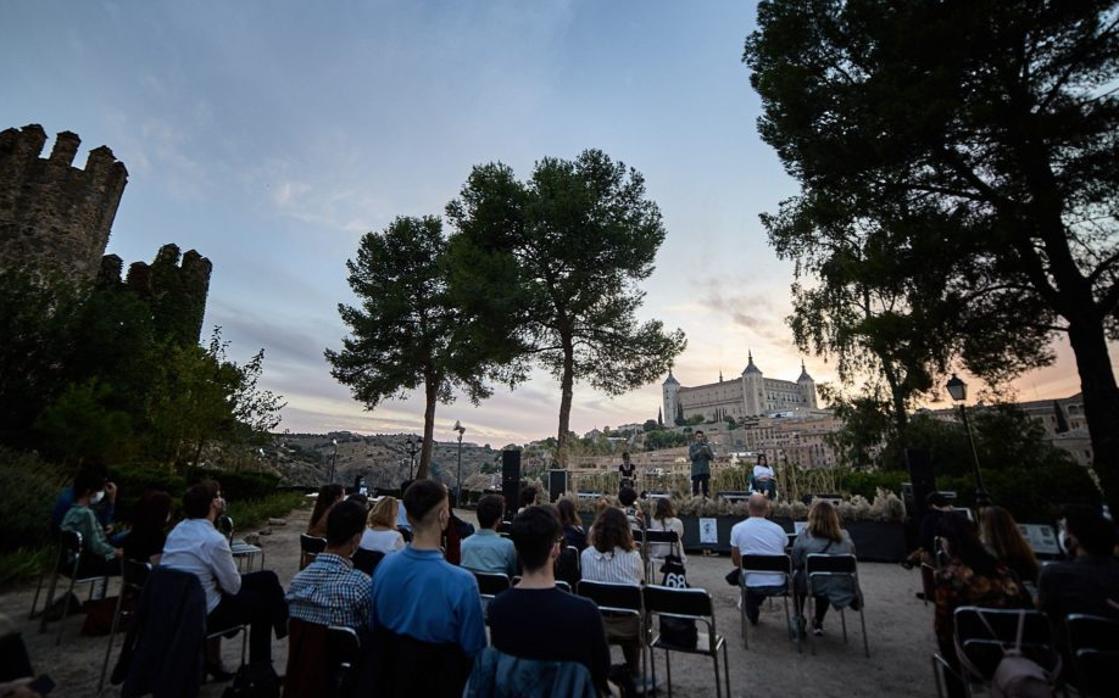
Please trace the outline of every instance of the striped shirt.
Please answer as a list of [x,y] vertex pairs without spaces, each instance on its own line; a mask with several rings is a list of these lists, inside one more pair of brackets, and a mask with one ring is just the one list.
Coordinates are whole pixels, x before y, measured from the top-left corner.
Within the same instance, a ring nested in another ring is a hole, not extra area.
[[319,554],[307,567],[295,576],[285,597],[289,605],[289,616],[310,623],[325,625],[339,625],[355,629],[368,628],[372,602],[370,577],[362,572],[354,569],[351,561],[335,554],[323,552]]
[[644,581],[643,563],[639,551],[624,551],[618,546],[612,551],[604,553],[600,552],[592,546],[588,546],[581,554],[581,573],[582,579],[591,581],[639,585]]

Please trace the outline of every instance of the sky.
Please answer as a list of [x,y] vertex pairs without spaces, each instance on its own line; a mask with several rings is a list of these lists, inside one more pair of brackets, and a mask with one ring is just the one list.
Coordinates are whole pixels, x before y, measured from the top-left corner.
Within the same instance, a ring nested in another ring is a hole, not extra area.
[[[402,432],[422,430],[423,397],[419,394],[366,411],[330,375],[322,350],[339,347],[346,332],[336,305],[353,301],[344,269],[364,232],[383,229],[397,215],[440,214],[476,164],[504,161],[523,179],[543,156],[573,158],[585,148],[598,148],[642,172],[668,231],[640,315],[686,331],[689,347],[676,361],[675,375],[687,386],[740,375],[749,349],[766,376],[795,380],[802,358],[818,383],[836,377],[826,360],[798,354],[785,321],[795,268],[772,253],[758,217],[798,191],[774,153],[755,133],[760,106],[741,60],[743,41],[754,25],[754,2],[545,2],[426,2],[69,2],[9,0],[0,5],[0,128],[39,123],[51,134],[68,129],[82,136],[79,166],[89,149],[107,144],[129,169],[129,179],[107,249],[128,262],[151,259],[163,243],[197,250],[214,262],[204,334],[219,325],[237,360],[265,348],[264,386],[286,398],[281,429],[308,431]],[[539,372],[515,390],[500,389],[477,408],[464,399],[437,408],[436,439],[451,439],[454,420],[462,420],[468,441],[496,446],[554,435],[559,403],[558,383]],[[577,386],[571,422],[575,432],[655,418],[660,401],[660,381],[615,398]],[[1062,398],[1079,390],[1071,352],[1061,344],[1056,365],[1024,375],[1016,384],[1020,399]]]

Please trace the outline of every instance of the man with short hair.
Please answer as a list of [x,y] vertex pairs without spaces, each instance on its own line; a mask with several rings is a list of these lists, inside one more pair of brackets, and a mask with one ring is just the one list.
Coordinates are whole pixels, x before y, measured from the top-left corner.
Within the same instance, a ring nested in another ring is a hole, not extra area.
[[285,597],[288,602],[290,616],[308,623],[345,626],[360,631],[368,629],[372,602],[369,576],[353,567],[351,558],[359,543],[365,528],[366,509],[355,501],[344,501],[333,507],[327,517],[327,546],[305,569],[296,574]]
[[593,602],[557,589],[555,585],[554,565],[564,546],[563,528],[549,506],[531,506],[516,516],[512,524],[511,535],[523,567],[522,581],[515,587],[497,596],[489,605],[492,646],[503,653],[525,659],[578,662],[586,666],[600,691],[606,691],[610,659],[603,621]]
[[[282,587],[273,571],[260,571],[240,576],[227,538],[215,528],[214,521],[224,512],[225,504],[219,483],[207,479],[187,489],[183,501],[184,520],[177,524],[167,536],[160,562],[161,566],[191,573],[198,577],[206,597],[207,619],[207,632],[211,633],[243,624],[250,624],[250,659],[253,663],[264,662],[271,663],[271,636],[273,628],[280,639],[287,636],[287,608]],[[222,668],[220,661],[220,637],[208,646],[207,672],[219,679],[229,680],[233,675]]]
[[500,523],[504,507],[504,498],[499,495],[485,495],[479,500],[476,510],[479,528],[474,534],[462,540],[460,545],[461,555],[461,566],[473,571],[494,574],[504,574],[510,577],[515,576],[517,569],[517,554],[512,541],[499,535],[496,530]]
[[636,488],[636,478],[635,480],[636,467],[631,461],[629,451],[622,453],[622,463],[618,466],[620,476],[619,485],[619,491],[625,487]]
[[1038,588],[1038,605],[1048,616],[1058,630],[1063,635],[1065,617],[1073,613],[1089,614],[1119,619],[1119,559],[1115,558],[1116,535],[1114,524],[1096,511],[1086,507],[1077,507],[1069,510],[1063,519],[1066,544],[1071,560],[1049,564],[1042,568]]
[[702,430],[696,430],[693,435],[693,441],[689,448],[689,459],[691,463],[692,496],[698,495],[701,488],[704,498],[709,497],[710,463],[714,458],[714,454],[707,440],[706,436]]
[[[764,494],[754,492],[747,501],[748,518],[736,524],[730,532],[731,557],[736,568],[741,568],[743,555],[784,555],[788,540],[788,536],[782,527],[766,518],[769,508],[769,502]],[[778,573],[744,573],[740,583],[746,590],[745,612],[748,618],[753,625],[758,623],[760,603],[767,597],[787,590],[788,582],[785,575]]]
[[478,586],[472,573],[448,563],[440,550],[441,537],[450,515],[446,488],[440,483],[427,479],[413,482],[404,494],[403,502],[414,536],[411,543],[399,552],[388,556],[377,566],[372,582],[372,598],[371,627],[385,629],[397,635],[405,635],[424,643],[457,645],[465,655],[473,657],[485,646],[486,640]]

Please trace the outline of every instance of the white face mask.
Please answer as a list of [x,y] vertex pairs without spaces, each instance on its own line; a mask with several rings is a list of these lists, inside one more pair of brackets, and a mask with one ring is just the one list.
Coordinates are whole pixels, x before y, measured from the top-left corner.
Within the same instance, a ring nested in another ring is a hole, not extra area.
[[97,491],[91,496],[90,500],[91,504],[97,504],[103,499],[104,495],[104,491]]

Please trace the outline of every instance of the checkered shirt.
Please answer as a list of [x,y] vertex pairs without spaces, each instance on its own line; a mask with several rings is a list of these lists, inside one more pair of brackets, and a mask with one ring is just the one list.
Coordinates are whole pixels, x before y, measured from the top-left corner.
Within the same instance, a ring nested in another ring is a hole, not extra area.
[[335,554],[321,553],[306,568],[295,576],[285,597],[289,605],[289,616],[309,623],[347,626],[355,629],[368,628],[372,603],[370,576],[354,569],[351,561]]

